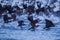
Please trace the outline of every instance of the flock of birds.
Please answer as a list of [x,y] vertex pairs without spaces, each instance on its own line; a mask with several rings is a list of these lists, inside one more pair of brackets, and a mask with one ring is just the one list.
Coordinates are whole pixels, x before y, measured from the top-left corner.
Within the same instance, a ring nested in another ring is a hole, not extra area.
[[[17,21],[18,22],[18,26],[22,28],[24,28],[21,26],[25,25],[23,20],[18,20],[18,19],[22,19],[20,18],[17,19],[17,16],[19,17],[26,14],[27,16],[28,14],[27,19],[30,23],[31,27],[32,28],[27,29],[30,30],[32,30],[30,29],[34,30],[40,25],[36,25],[37,23],[43,21],[41,19],[37,18],[38,16],[40,16],[46,15],[46,16],[50,17],[50,15],[53,15],[53,11],[51,7],[49,6],[45,7],[41,7],[41,3],[39,2],[36,3],[38,8],[36,9],[34,5],[34,4],[26,6],[28,5],[23,3],[22,5],[23,5],[21,9],[18,5],[13,6],[9,5],[7,5],[7,4],[2,6],[2,4],[0,4],[0,20],[2,18],[5,24],[6,23],[11,23],[9,22]],[[46,24],[44,29],[49,29],[51,27],[55,27],[55,25],[52,21],[48,19],[44,19],[46,23],[44,24]],[[36,17],[35,18],[34,20],[34,16],[32,15],[35,15],[35,17],[37,14],[37,17]],[[25,18],[25,17],[24,16],[24,18]]]

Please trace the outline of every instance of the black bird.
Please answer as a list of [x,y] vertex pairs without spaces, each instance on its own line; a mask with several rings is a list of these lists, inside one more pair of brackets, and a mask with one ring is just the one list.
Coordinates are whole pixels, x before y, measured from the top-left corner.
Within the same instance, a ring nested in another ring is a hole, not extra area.
[[3,17],[4,23],[8,23],[8,15],[3,15]]
[[45,19],[46,23],[45,28],[49,29],[51,27],[55,27],[54,23],[51,21],[47,19]]
[[23,25],[25,25],[23,20],[19,20],[21,21],[18,21],[18,26],[20,26],[22,28]]

